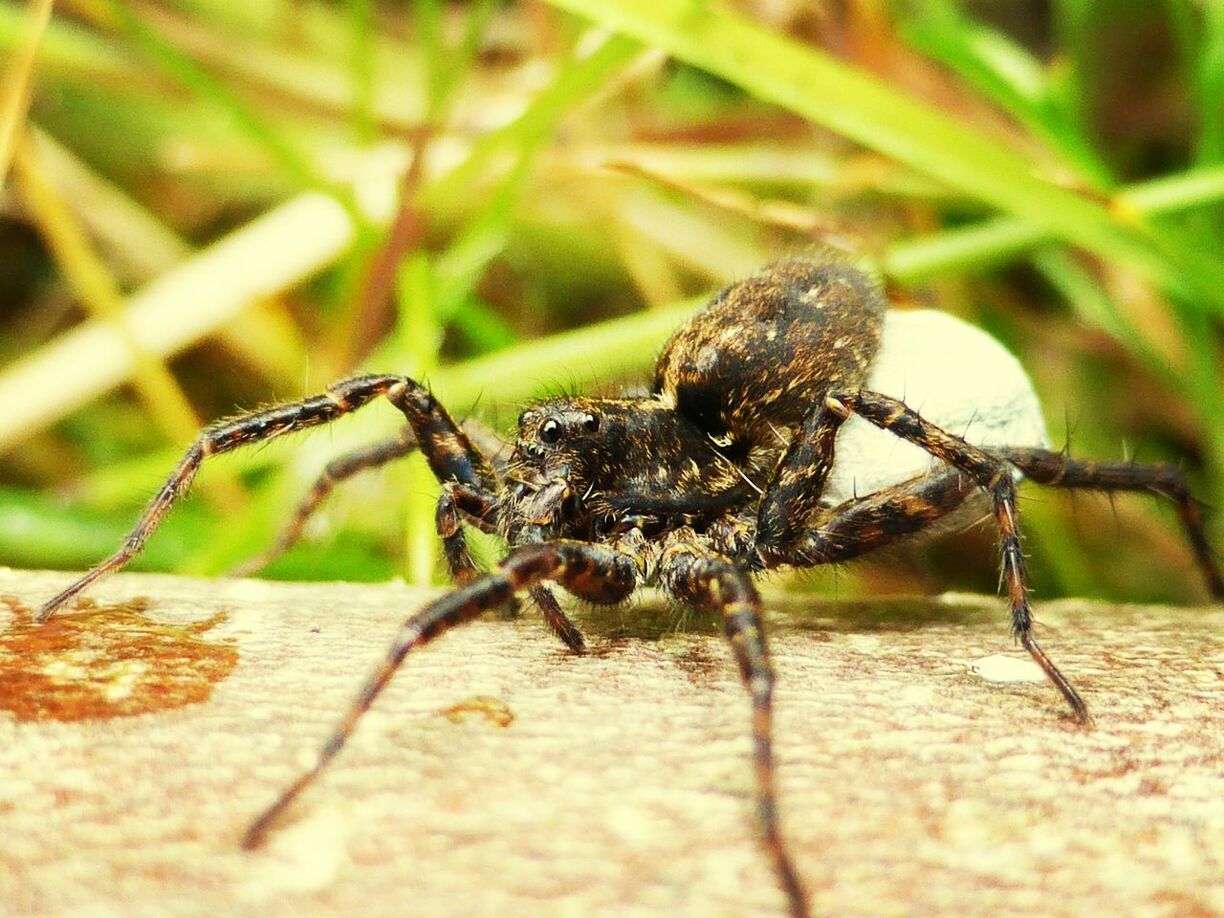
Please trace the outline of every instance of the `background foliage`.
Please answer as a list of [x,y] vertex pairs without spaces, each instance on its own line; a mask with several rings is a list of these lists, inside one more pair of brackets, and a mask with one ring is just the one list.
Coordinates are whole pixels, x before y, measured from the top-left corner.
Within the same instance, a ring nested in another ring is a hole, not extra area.
[[[702,295],[778,255],[820,240],[874,259],[898,306],[933,305],[967,317],[1008,341],[1034,373],[1056,442],[1068,437],[1076,455],[1183,462],[1210,505],[1224,498],[1224,397],[1220,350],[1224,295],[1224,3],[1213,0],[1008,0],[1004,2],[588,0],[400,4],[375,0],[62,0],[0,1],[0,44],[5,56],[0,168],[6,176],[0,221],[0,564],[80,569],[111,551],[201,424],[244,407],[300,395],[356,369],[398,369],[426,378],[458,415],[472,410],[507,428],[521,400],[552,388],[598,390],[644,381],[656,347]],[[393,412],[373,408],[330,429],[214,462],[134,567],[216,573],[262,550],[328,458],[394,427]],[[1038,593],[1186,599],[1203,595],[1171,513],[1144,498],[1070,500],[1030,489],[1023,506]],[[330,502],[311,538],[268,569],[276,577],[366,579],[435,576],[431,480],[417,460],[352,483]],[[993,534],[981,527],[926,548],[802,578],[803,588],[848,593],[995,586]]]

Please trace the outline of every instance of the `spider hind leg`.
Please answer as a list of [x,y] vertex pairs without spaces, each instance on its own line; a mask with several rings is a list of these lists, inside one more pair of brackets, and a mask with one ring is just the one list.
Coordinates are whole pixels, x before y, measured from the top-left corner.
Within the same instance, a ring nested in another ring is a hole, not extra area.
[[1065,454],[1048,450],[1011,448],[1000,451],[1002,455],[1032,481],[1045,486],[1110,492],[1123,491],[1148,492],[1169,500],[1174,503],[1187,538],[1211,595],[1216,600],[1224,600],[1224,576],[1207,537],[1200,506],[1193,496],[1183,472],[1177,467],[1165,464],[1141,464],[1129,462],[1103,462],[1075,459]]
[[898,399],[870,391],[860,391],[828,397],[826,409],[845,417],[855,412],[878,427],[918,446],[968,476],[990,496],[999,536],[1002,561],[1002,577],[1012,614],[1012,630],[1015,637],[1059,690],[1080,723],[1087,724],[1091,720],[1085,703],[1071,684],[1032,637],[1033,615],[1028,599],[1029,583],[1021,542],[1013,464],[930,423]]
[[940,469],[929,474],[821,511],[812,520],[791,546],[777,555],[779,562],[802,566],[845,562],[913,535],[929,532],[950,517],[960,518],[958,512],[979,490],[974,481],[956,469]]
[[[927,421],[897,398],[865,390],[828,395],[823,406],[811,413],[782,460],[761,503],[757,550],[768,567],[781,563],[814,564],[847,558],[919,529],[951,511],[965,499],[964,480],[988,494],[999,534],[1003,581],[1011,611],[1013,634],[1056,686],[1081,724],[1090,721],[1086,703],[1032,637],[1033,615],[1028,599],[1028,578],[1021,543],[1016,496],[1015,470],[1012,463]],[[960,477],[934,474],[915,490],[904,488],[844,504],[840,519],[820,521],[810,532],[807,525],[819,512],[818,499],[832,465],[837,431],[848,416],[856,413],[872,424],[918,446],[959,473]]]

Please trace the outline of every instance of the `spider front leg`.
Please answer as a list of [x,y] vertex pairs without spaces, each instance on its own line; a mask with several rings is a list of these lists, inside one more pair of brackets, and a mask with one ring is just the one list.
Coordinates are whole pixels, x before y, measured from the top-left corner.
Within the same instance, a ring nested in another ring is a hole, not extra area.
[[345,380],[328,389],[324,394],[214,424],[200,434],[138,521],[118,551],[42,606],[36,618],[41,622],[100,577],[125,565],[142,547],[178,498],[186,492],[205,458],[333,421],[362,407],[379,397],[385,397],[405,416],[434,474],[442,481],[452,481],[476,487],[496,481],[494,469],[428,391],[408,377],[388,375],[368,375]]
[[[263,553],[232,568],[230,576],[247,576],[260,570],[282,555],[298,541],[307,522],[337,486],[361,472],[380,468],[415,451],[418,445],[411,427],[403,427],[396,436],[343,455],[329,462],[300,503],[275,544]],[[499,474],[499,455],[510,448],[489,428],[475,419],[467,418],[460,425],[475,450],[487,457]],[[487,532],[495,530],[495,521],[489,529],[483,523],[491,514],[482,508],[477,519],[467,520]],[[494,481],[484,483],[486,487],[497,487]],[[496,503],[489,494],[488,504]],[[444,511],[439,507],[439,520]]]
[[363,471],[378,468],[409,454],[417,449],[417,443],[410,427],[405,427],[394,437],[343,455],[329,462],[300,503],[274,545],[259,555],[235,566],[229,572],[231,576],[247,576],[262,569],[281,556],[298,541],[307,522],[338,484]]
[[808,916],[807,896],[782,838],[777,813],[772,746],[772,697],[774,678],[764,637],[759,596],[748,575],[724,557],[701,545],[693,536],[692,530],[676,530],[660,558],[659,581],[673,595],[721,617],[740,671],[742,681],[750,693],[753,713],[752,728],[758,817],[773,864],[781,882],[792,916]]
[[1062,694],[1081,723],[1091,721],[1084,701],[1032,637],[1033,616],[1028,600],[1028,580],[1021,544],[1013,467],[1007,462],[928,422],[898,399],[865,390],[827,395],[824,405],[810,415],[778,467],[760,507],[757,551],[767,565],[784,562],[793,551],[809,519],[817,511],[820,492],[831,468],[837,430],[848,416],[855,412],[876,426],[918,446],[963,473],[990,496],[1000,536],[1003,578],[1011,608],[1013,633]]
[[[442,543],[449,570],[454,581],[460,585],[470,582],[480,574],[469,553],[462,524],[466,522],[487,533],[497,533],[500,511],[497,496],[460,485],[446,484],[439,499],[436,514],[436,528]],[[577,654],[585,652],[585,642],[581,633],[566,614],[553,594],[547,587],[540,585],[531,588],[529,593],[550,629],[568,647]],[[508,604],[511,616],[517,612],[517,600],[511,599]]]
[[486,533],[496,533],[499,515],[497,496],[492,492],[447,482],[444,486],[436,506],[435,521],[436,530],[442,542],[444,554],[452,578],[457,585],[463,585],[472,581],[479,573],[469,553],[462,524],[466,521]]
[[344,746],[356,725],[388,683],[406,656],[447,631],[509,601],[517,591],[533,588],[549,580],[587,601],[605,604],[617,603],[628,597],[638,583],[637,568],[632,557],[604,546],[581,542],[560,541],[520,547],[509,554],[499,570],[482,576],[433,602],[404,622],[380,665],[366,681],[347,713],[320,751],[313,766],[287,788],[269,808],[253,822],[243,837],[243,847],[249,849],[259,846],[276,820],[311,783]]

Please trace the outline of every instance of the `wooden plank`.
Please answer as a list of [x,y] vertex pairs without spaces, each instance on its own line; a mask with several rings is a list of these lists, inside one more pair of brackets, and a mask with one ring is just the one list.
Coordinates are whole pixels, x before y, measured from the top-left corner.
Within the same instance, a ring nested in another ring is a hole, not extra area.
[[[239,851],[239,834],[323,739],[399,623],[425,596],[401,585],[291,584],[119,574],[95,588],[96,613],[60,653],[24,643],[21,614],[64,586],[68,575],[0,570],[0,909],[8,914],[126,914],[707,915],[781,914],[783,902],[758,843],[751,800],[747,703],[717,628],[648,599],[631,609],[580,613],[593,653],[571,657],[534,617],[471,624],[412,657],[331,770],[305,795],[263,852]],[[1075,727],[1052,687],[1024,680],[1031,673],[1010,643],[1002,602],[989,596],[837,603],[770,596],[772,646],[780,678],[776,739],[783,825],[818,912],[830,914],[1218,914],[1224,903],[1224,608],[1180,609],[1065,602],[1039,604],[1043,645],[1083,692],[1097,719],[1092,729]],[[114,705],[139,695],[149,678],[169,685],[170,702],[194,679],[207,699],[132,716],[69,720],[35,719],[17,700],[32,669],[48,694],[83,683]],[[172,638],[141,659],[137,650],[167,633],[179,635],[183,660],[175,664]],[[211,629],[190,635],[171,628],[216,617]]]

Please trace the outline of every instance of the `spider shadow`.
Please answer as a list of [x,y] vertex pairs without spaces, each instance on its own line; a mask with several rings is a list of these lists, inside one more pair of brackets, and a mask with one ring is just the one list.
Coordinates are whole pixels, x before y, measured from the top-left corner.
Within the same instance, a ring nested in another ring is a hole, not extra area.
[[[1000,602],[995,596],[958,594],[938,596],[907,595],[857,599],[833,599],[767,590],[762,594],[766,625],[770,634],[800,633],[819,634],[846,633],[904,633],[935,626],[992,624],[1000,621]],[[643,591],[630,603],[613,606],[583,605],[576,618],[587,635],[611,650],[629,641],[657,642],[681,635],[723,636],[722,623],[718,616],[674,601],[655,591]]]

